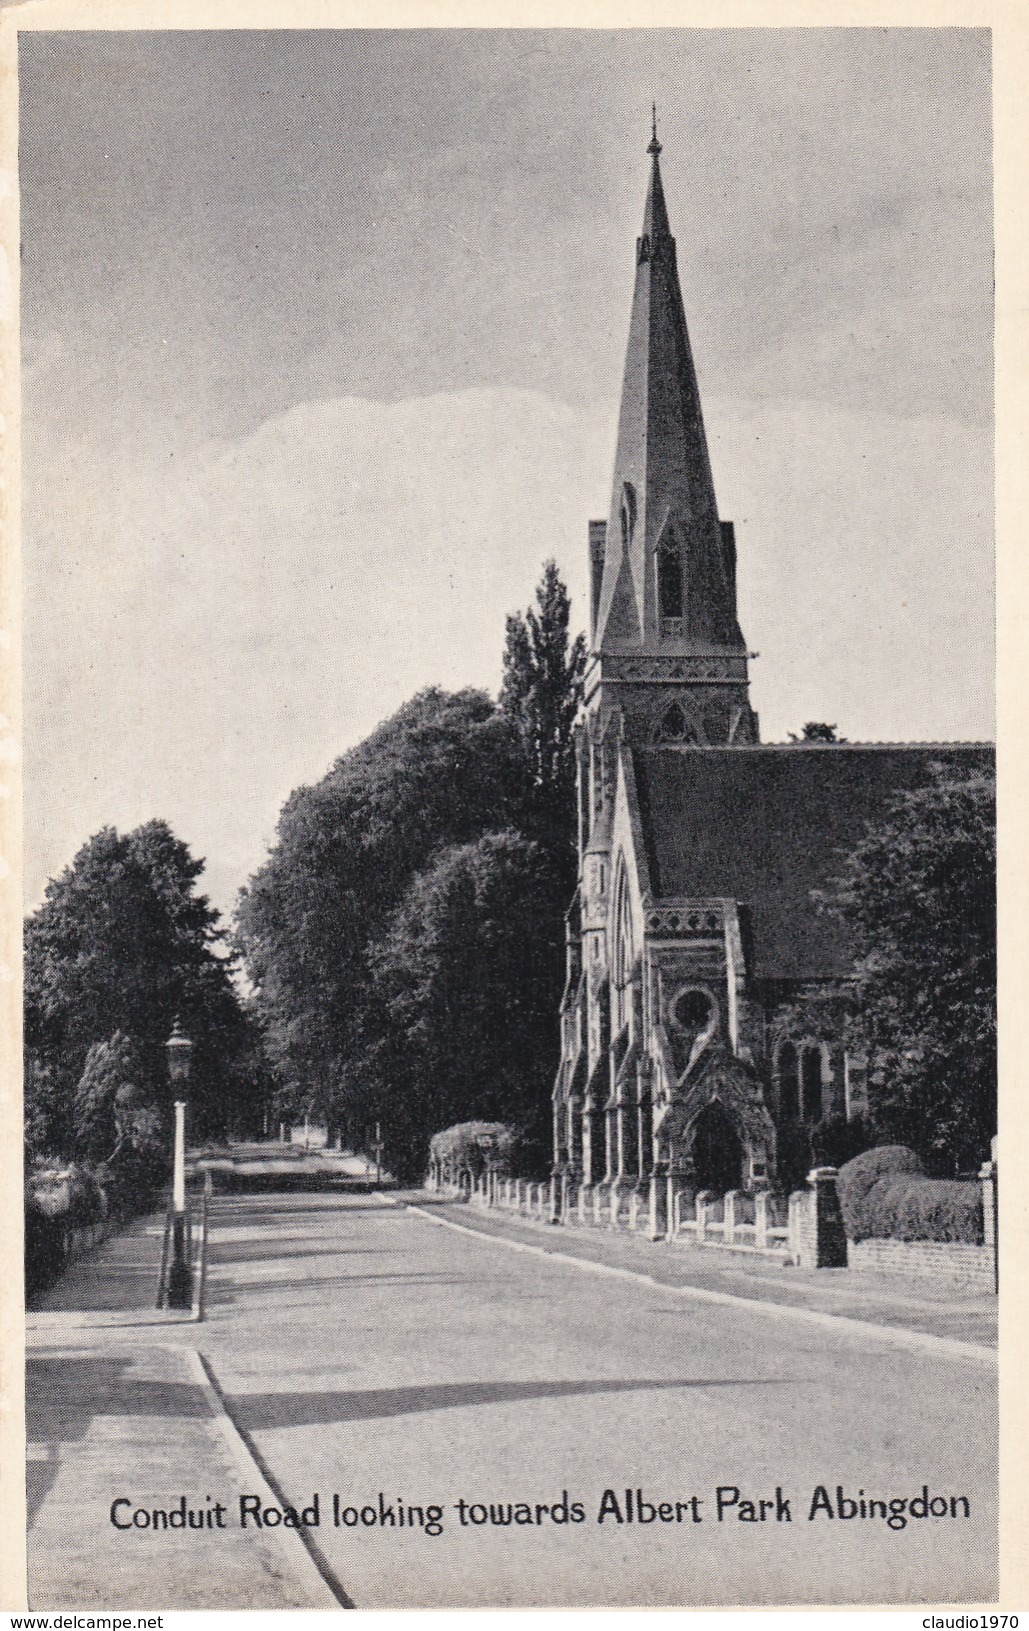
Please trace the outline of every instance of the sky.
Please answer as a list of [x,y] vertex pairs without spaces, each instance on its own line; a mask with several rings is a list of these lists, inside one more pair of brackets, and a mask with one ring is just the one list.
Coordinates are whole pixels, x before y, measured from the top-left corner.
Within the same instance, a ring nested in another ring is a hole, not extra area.
[[722,515],[737,523],[740,614],[764,740],[782,740],[809,718],[833,721],[850,740],[979,740],[993,735],[992,338],[990,39],[983,29],[578,30],[23,33],[20,52],[27,898],[30,906],[93,831],[163,816],[207,863],[206,886],[224,911],[269,849],[281,804],[423,685],[498,687],[505,614],[529,603],[544,559],[556,557],[584,623],[587,520],[606,515],[652,102],[657,101],[664,179]]

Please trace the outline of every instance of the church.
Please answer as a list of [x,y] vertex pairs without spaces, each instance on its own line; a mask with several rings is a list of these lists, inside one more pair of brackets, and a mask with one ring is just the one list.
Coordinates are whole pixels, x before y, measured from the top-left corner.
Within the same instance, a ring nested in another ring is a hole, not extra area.
[[642,230],[635,248],[635,277],[609,518],[589,522],[590,631],[577,743],[579,885],[568,917],[567,976],[561,1007],[561,1061],[554,1089],[554,1194],[593,1200],[595,1216],[618,1220],[626,1195],[649,1217],[649,1233],[661,1238],[683,1192],[782,1191],[802,1182],[812,1126],[855,1119],[867,1109],[864,1059],[847,1053],[842,1026],[851,956],[842,925],[818,913],[811,894],[837,876],[841,859],[901,791],[923,785],[940,762],[969,771],[993,762],[989,744],[762,743],[748,691],[748,648],[737,619],[735,528],[719,515],[661,176],[655,126]]

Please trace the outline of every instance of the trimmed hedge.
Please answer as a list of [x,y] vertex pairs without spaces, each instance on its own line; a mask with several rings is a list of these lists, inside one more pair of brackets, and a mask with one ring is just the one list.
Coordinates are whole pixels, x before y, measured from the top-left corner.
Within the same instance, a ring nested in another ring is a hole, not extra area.
[[471,1121],[455,1125],[435,1134],[430,1141],[430,1156],[455,1168],[477,1174],[485,1170],[488,1160],[492,1160],[499,1166],[508,1166],[517,1141],[515,1131],[508,1125],[495,1122]]
[[838,1177],[838,1191],[844,1220],[849,1238],[858,1238],[851,1234],[850,1224],[852,1219],[856,1223],[863,1202],[874,1185],[885,1176],[900,1173],[924,1175],[924,1167],[917,1153],[905,1145],[875,1147],[861,1153],[840,1167]]
[[74,1233],[111,1217],[124,1220],[151,1206],[167,1171],[165,1157],[132,1151],[124,1153],[116,1163],[92,1168],[83,1163],[38,1165],[26,1175],[24,1212],[25,1274],[26,1295],[31,1297],[51,1283],[65,1269]]
[[165,1151],[151,1150],[140,1151],[126,1150],[113,1162],[105,1164],[98,1169],[97,1175],[106,1195],[111,1211],[121,1218],[129,1218],[149,1208],[169,1175],[169,1165]]
[[24,1255],[25,1271],[25,1295],[31,1297],[42,1290],[58,1276],[65,1266],[69,1228],[59,1215],[54,1215],[41,1211],[30,1197],[25,1207]]
[[855,1243],[867,1239],[892,1239],[909,1242],[928,1241],[981,1244],[984,1237],[981,1187],[978,1183],[928,1178],[917,1154],[905,1146],[888,1146],[864,1152],[840,1169],[837,1183],[846,1236]]

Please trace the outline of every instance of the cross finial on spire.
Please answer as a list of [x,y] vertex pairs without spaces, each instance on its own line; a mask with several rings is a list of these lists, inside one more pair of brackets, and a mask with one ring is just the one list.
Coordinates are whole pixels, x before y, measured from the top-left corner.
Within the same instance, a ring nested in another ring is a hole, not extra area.
[[662,152],[662,146],[658,140],[657,136],[656,117],[656,103],[652,103],[652,138],[646,152],[656,158]]

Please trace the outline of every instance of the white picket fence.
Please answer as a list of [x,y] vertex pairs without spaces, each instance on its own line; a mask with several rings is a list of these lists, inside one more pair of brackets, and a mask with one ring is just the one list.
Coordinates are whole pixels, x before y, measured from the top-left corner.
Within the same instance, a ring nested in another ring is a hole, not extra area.
[[[721,1197],[704,1190],[694,1197],[686,1191],[676,1196],[666,1238],[691,1245],[753,1252],[785,1259],[795,1257],[802,1210],[809,1202],[804,1192],[791,1196],[788,1205],[764,1190],[753,1194],[734,1190]],[[484,1174],[457,1178],[436,1174],[428,1186],[483,1208],[495,1208],[543,1221],[556,1219],[552,1184]],[[598,1185],[591,1189],[581,1187],[568,1195],[559,1211],[560,1221],[574,1226],[603,1228],[628,1233],[650,1233],[649,1195],[636,1190]]]
[[692,1199],[687,1193],[678,1195],[673,1233],[676,1238],[697,1246],[718,1246],[735,1250],[751,1250],[770,1255],[791,1256],[791,1236],[795,1234],[798,1220],[794,1215],[808,1199],[802,1194],[790,1197],[788,1217],[775,1219],[776,1204],[768,1191],[747,1194],[741,1191],[731,1191],[720,1197],[703,1190]]

